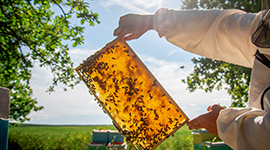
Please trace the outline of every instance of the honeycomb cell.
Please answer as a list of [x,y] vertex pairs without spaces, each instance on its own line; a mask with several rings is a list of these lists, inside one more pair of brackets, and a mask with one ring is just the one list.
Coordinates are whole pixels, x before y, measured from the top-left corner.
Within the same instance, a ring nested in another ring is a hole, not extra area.
[[124,40],[118,38],[106,45],[106,46],[89,57],[79,66],[75,69],[81,78],[98,101],[107,114],[109,115],[118,130],[125,136],[127,141],[137,150],[137,146],[147,150],[155,148],[176,131],[185,124],[188,118],[149,70],[147,68],[136,54]]

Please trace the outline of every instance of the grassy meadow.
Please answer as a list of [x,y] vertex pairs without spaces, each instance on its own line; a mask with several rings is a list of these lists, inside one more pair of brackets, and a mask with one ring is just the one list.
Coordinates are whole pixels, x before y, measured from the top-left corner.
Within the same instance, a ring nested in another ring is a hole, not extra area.
[[[54,150],[88,150],[88,145],[92,140],[92,136],[91,134],[94,129],[105,129],[116,130],[114,126],[108,125],[110,126],[59,126],[37,125],[24,125],[17,127],[10,127],[9,130],[9,146],[8,144],[10,150],[41,150],[45,149]],[[155,149],[157,150],[186,150],[193,149],[193,140],[190,129],[189,131],[186,125],[185,125],[176,132],[173,137],[170,137],[164,142]],[[128,150],[134,149],[129,145]]]

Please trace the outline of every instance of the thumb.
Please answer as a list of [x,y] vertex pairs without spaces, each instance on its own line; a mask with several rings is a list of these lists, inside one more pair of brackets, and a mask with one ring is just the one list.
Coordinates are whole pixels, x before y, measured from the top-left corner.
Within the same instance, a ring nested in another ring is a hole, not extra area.
[[210,105],[209,107],[208,105],[207,111],[211,111],[213,106],[214,105]]
[[207,111],[218,110],[223,109],[225,108],[217,104],[212,104],[214,105],[210,105],[207,109]]

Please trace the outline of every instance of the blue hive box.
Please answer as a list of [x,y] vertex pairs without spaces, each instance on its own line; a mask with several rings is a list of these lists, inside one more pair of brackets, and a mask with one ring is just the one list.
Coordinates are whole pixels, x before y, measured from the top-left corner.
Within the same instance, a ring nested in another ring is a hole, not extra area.
[[9,122],[8,120],[4,120],[0,119],[0,149],[3,150],[7,150],[8,148],[8,126]]
[[107,130],[93,130],[92,135],[92,142],[95,143],[106,143],[104,144],[108,143],[109,131]]
[[108,142],[114,143],[115,142],[125,143],[124,142],[124,136],[122,135],[117,131],[110,131],[109,133],[109,137]]

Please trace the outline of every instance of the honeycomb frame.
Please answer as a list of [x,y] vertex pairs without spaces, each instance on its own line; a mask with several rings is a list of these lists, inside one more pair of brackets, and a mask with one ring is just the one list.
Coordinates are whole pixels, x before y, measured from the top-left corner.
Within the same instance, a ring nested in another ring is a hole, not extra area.
[[151,150],[154,149],[184,125],[189,119],[186,115],[173,99],[149,70],[128,44],[123,40],[118,37],[100,50],[86,59],[86,60],[75,69],[90,91],[94,96],[105,112],[109,115],[118,131],[125,136],[127,142],[129,142],[136,150],[138,146],[142,148]]

